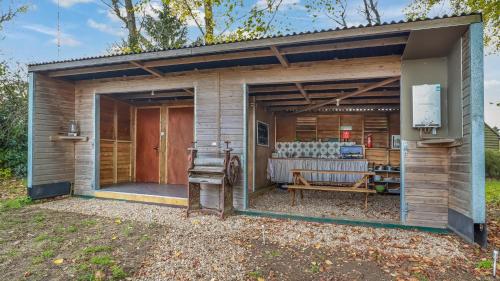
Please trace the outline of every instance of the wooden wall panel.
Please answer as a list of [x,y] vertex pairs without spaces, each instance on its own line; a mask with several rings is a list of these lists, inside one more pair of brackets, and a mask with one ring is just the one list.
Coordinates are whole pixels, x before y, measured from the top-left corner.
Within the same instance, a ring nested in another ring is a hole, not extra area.
[[100,154],[99,158],[100,164],[100,182],[101,186],[110,185],[114,183],[114,141],[110,140],[101,140],[100,145]]
[[74,153],[74,148],[75,144],[71,141],[50,141],[50,136],[62,135],[66,135],[70,121],[75,119],[75,89],[72,83],[50,78],[38,73],[35,78],[33,137],[32,185],[37,185],[61,182],[74,182],[75,178]]
[[131,106],[127,104],[121,102],[117,102],[116,104],[117,108],[117,139],[122,140],[131,140]]
[[367,159],[369,163],[373,163],[376,165],[384,165],[388,164],[388,150],[384,148],[368,148],[366,149],[365,150],[365,156]]
[[340,133],[339,129],[340,125],[340,115],[319,115],[318,118],[318,139],[324,140],[335,139],[340,140]]
[[268,159],[272,156],[272,152],[275,146],[274,137],[274,114],[271,112],[265,111],[264,107],[257,104],[256,113],[256,121],[266,122],[269,126],[269,146],[256,145],[255,148],[256,149],[255,154],[255,189],[267,187],[270,183],[267,177],[267,169]]
[[115,135],[114,118],[115,105],[115,101],[109,98],[101,97],[100,102],[100,139],[115,139]]
[[292,115],[276,115],[276,141],[281,142],[290,142],[295,140],[295,129],[296,117]]
[[132,181],[132,158],[131,123],[131,106],[125,103],[104,96],[100,98],[100,119],[99,123],[100,129],[100,163],[99,170],[100,180],[99,182],[101,187],[123,182],[128,182]]
[[117,162],[116,160],[117,166],[117,183],[128,182],[132,181],[131,167],[132,165],[131,158],[132,160],[132,143],[128,141],[123,142],[118,142],[117,145]]
[[410,225],[436,227],[443,228],[447,227],[448,221],[448,213],[449,163],[448,148],[418,148],[416,142],[408,142],[408,150],[405,156],[405,178],[405,200],[407,204],[408,212],[406,219],[406,223]]
[[341,115],[340,118],[341,126],[352,126],[351,136],[350,141],[354,141],[358,144],[363,144],[363,134],[364,130],[363,127],[365,117],[362,115]]
[[471,217],[472,200],[471,197],[472,190],[470,178],[471,166],[471,133],[470,102],[471,104],[470,87],[470,68],[469,63],[470,57],[468,31],[462,38],[462,87],[463,125],[463,145],[459,147],[451,148],[449,152],[450,162],[449,171],[450,169],[450,180],[449,207],[467,216]]

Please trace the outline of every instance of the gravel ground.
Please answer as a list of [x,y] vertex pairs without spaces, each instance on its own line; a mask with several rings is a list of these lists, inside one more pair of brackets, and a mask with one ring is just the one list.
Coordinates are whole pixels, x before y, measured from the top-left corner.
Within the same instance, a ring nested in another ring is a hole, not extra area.
[[339,249],[352,251],[362,256],[376,252],[388,257],[412,257],[452,264],[456,260],[466,260],[466,254],[462,249],[460,240],[453,236],[411,231],[312,223],[240,216],[233,216],[223,221],[214,216],[194,216],[186,219],[183,209],[170,207],[108,200],[72,198],[35,205],[31,207],[71,212],[159,224],[164,226],[165,231],[151,255],[151,258],[145,261],[143,267],[135,277],[136,280],[243,280],[248,278],[247,260],[251,252],[245,241],[252,239],[258,242],[264,233],[266,241],[280,245],[292,245],[306,248]]
[[250,207],[254,209],[261,210],[324,217],[338,217],[368,219],[373,219],[385,221],[399,221],[400,215],[400,201],[399,196],[374,194],[369,196],[368,201],[368,209],[364,209],[365,194],[355,194],[343,192],[304,191],[304,198],[301,200],[297,192],[295,206],[291,206],[290,201],[290,194],[285,190],[275,188],[251,200]]

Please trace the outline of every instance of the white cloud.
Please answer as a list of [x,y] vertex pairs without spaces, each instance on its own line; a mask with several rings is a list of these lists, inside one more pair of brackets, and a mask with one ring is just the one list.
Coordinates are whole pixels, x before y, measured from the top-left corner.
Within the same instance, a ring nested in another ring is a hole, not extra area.
[[55,4],[58,4],[58,1],[60,6],[67,8],[77,4],[90,3],[95,1],[93,0],[53,0],[51,1]]
[[87,24],[88,26],[101,32],[113,35],[120,37],[125,36],[125,31],[119,28],[115,28],[111,26],[104,23],[99,23],[92,19],[88,19]]
[[[58,41],[58,32],[56,29],[49,27],[41,25],[35,24],[31,25],[28,25],[22,26],[26,29],[34,31],[38,33],[50,36],[53,38],[49,41],[57,45]],[[70,35],[63,32],[59,33],[60,42],[61,46],[66,46],[73,47],[81,45],[81,42],[75,39]]]

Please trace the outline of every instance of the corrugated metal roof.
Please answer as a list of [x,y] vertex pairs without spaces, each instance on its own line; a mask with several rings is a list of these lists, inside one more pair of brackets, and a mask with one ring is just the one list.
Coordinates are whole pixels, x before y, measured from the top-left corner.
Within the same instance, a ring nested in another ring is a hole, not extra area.
[[458,15],[449,15],[437,16],[433,18],[423,18],[412,20],[405,20],[386,22],[379,24],[371,24],[340,28],[339,27],[335,28],[318,30],[303,32],[297,32],[286,34],[279,34],[250,39],[232,40],[216,42],[208,44],[207,43],[199,44],[192,44],[184,46],[178,48],[160,49],[150,51],[127,53],[113,54],[109,54],[98,56],[92,56],[72,59],[43,62],[28,64],[28,66],[46,65],[51,64],[70,62],[81,61],[95,59],[132,55],[152,53],[166,51],[179,50],[184,49],[204,47],[208,46],[219,45],[242,42],[262,40],[264,39],[281,38],[286,37],[321,33],[344,30],[365,28],[377,26],[381,26],[398,24],[415,22],[460,17],[474,15],[482,15],[479,13],[463,13]]

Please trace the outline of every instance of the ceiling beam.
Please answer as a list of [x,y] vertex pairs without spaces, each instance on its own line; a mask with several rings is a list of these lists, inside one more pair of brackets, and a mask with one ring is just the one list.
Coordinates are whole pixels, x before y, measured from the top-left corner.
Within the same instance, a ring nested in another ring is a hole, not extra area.
[[152,68],[148,67],[141,63],[136,61],[130,61],[131,64],[140,68],[150,73],[151,74],[160,78],[164,77],[164,74],[161,72]]
[[282,48],[281,53],[282,55],[293,54],[298,54],[306,52],[320,52],[340,50],[354,49],[363,48],[385,46],[406,44],[408,40],[408,36],[402,36],[398,37],[394,37],[374,39],[352,41],[344,42],[323,44],[308,46],[301,46]]
[[307,93],[304,89],[300,83],[295,83],[296,86],[302,96],[310,103],[312,103],[312,102]]
[[[307,91],[324,90],[345,90],[361,88],[371,83],[363,83],[342,83],[328,84],[306,85],[302,84],[303,88]],[[282,86],[274,85],[276,86],[260,87],[250,87],[250,94],[258,93],[281,92],[292,91],[296,91],[296,86]],[[383,86],[385,87],[398,88],[400,87],[399,83],[393,83]]]
[[[399,110],[401,106],[397,105],[344,105],[339,107],[333,106],[322,108],[328,111],[354,111],[354,112],[358,111],[381,110],[379,109],[388,110]],[[287,111],[297,111],[303,109],[305,106],[284,106],[270,107],[265,109],[272,112]]]
[[[340,101],[344,100],[350,97],[354,97],[355,96],[369,91],[373,89],[381,87],[399,80],[400,79],[399,75],[398,77],[393,77],[385,79],[379,82],[374,83],[359,89],[357,91],[350,93],[344,95],[338,98],[332,99],[318,104],[312,105],[301,111],[300,112],[308,111],[314,109],[325,106],[326,105],[335,104],[339,105]],[[347,102],[348,101],[344,101],[343,104]]]
[[[285,100],[290,99],[299,99],[303,97],[299,92],[294,93],[286,94],[276,94],[272,95],[272,94],[267,95],[255,96],[256,100],[259,101]],[[371,91],[373,92],[368,92],[358,95],[358,97],[395,97],[400,96],[400,91]],[[329,93],[309,93],[308,96],[311,99],[319,99],[334,98],[338,97],[344,93],[338,92],[331,92]]]
[[183,90],[193,96],[194,96],[194,91],[188,88],[184,88]]
[[[341,104],[346,105],[356,105],[377,104],[399,104],[401,99],[397,98],[364,98],[362,99],[352,99],[346,100]],[[266,102],[265,101],[264,106],[275,106],[296,105],[308,105],[307,101],[299,100],[295,100],[293,101],[274,101]],[[318,104],[313,104],[314,107]],[[316,107],[314,108],[318,108],[320,107]],[[305,111],[307,110],[302,110]]]
[[270,48],[273,53],[279,61],[283,67],[287,68],[291,65],[290,64],[285,56],[281,54],[280,50],[275,46],[270,46]]
[[183,92],[167,92],[159,93],[155,92],[140,94],[124,94],[122,95],[120,94],[112,95],[116,98],[124,100],[139,99],[146,99],[165,98],[186,97],[192,97],[192,95],[186,92],[182,91]]

